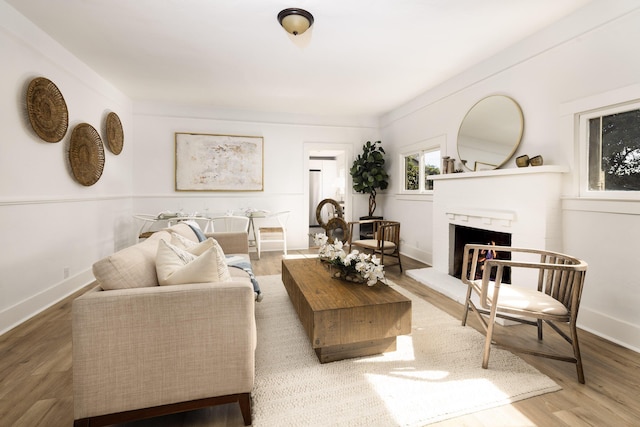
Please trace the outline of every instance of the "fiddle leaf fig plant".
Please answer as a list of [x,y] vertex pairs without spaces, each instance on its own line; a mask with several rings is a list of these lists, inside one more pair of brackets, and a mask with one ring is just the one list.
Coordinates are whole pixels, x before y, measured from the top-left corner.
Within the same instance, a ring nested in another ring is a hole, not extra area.
[[388,187],[388,181],[389,177],[384,167],[385,163],[384,156],[385,152],[381,145],[381,141],[372,142],[368,141],[363,145],[363,152],[356,157],[350,170],[350,174],[353,180],[353,189],[358,192],[364,194],[369,194],[369,216],[373,216],[376,206],[376,195],[378,189],[383,190]]

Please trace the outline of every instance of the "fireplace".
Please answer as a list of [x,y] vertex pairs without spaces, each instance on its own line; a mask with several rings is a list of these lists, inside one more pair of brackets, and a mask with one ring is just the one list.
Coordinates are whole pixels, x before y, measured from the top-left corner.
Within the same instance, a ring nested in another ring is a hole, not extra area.
[[[469,243],[476,244],[494,244],[497,246],[511,246],[511,234],[508,233],[450,224],[450,231],[454,236],[454,242],[451,247],[452,253],[452,260],[450,263],[450,269],[449,274],[459,279],[462,277],[462,269],[464,250],[464,246]],[[503,274],[503,283],[511,283],[511,278],[510,269],[506,268]],[[510,253],[508,254],[497,252],[496,259],[511,259]]]
[[[452,273],[455,267],[456,226],[498,233],[493,235],[482,235],[476,239],[478,244],[492,241],[514,247],[525,247],[562,251],[561,208],[561,197],[563,185],[563,175],[568,170],[560,166],[540,166],[536,167],[501,169],[497,170],[437,175],[430,177],[434,180],[433,217],[432,267],[410,271],[408,275],[458,302],[463,302],[468,288]],[[511,281],[519,280],[519,272],[513,271]],[[501,240],[504,235],[509,236],[507,240]]]
[[471,242],[486,243],[493,241],[515,247],[528,247],[561,251],[561,197],[563,168],[551,166],[535,167],[440,175],[434,176],[433,221],[433,268],[442,273],[454,277],[455,261],[456,227],[481,230],[497,234],[491,235],[471,235]]

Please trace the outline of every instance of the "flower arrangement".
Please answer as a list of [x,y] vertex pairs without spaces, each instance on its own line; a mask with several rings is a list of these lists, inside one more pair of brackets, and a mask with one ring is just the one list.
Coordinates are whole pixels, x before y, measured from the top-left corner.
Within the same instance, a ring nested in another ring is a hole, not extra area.
[[368,286],[373,286],[379,281],[384,281],[384,271],[379,259],[374,255],[367,254],[354,250],[347,254],[344,249],[343,244],[339,239],[335,239],[333,244],[328,243],[328,236],[325,234],[318,233],[313,236],[314,243],[320,247],[319,252],[319,259],[328,264],[331,268],[335,267],[337,271],[334,273],[334,277],[343,278],[348,281],[362,283],[366,282]]

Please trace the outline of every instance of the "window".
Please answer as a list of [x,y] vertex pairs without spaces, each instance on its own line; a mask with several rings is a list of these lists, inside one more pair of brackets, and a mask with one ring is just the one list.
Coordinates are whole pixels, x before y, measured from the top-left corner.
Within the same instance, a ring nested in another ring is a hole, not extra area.
[[638,197],[636,192],[640,190],[640,102],[602,109],[580,115],[581,142],[583,163],[582,187],[587,194],[594,195],[621,197]]
[[441,161],[439,149],[430,149],[422,150],[406,153],[402,155],[404,167],[404,184],[403,188],[404,192],[421,192],[433,190],[433,181],[426,179],[430,175],[435,175],[440,174],[440,165]]

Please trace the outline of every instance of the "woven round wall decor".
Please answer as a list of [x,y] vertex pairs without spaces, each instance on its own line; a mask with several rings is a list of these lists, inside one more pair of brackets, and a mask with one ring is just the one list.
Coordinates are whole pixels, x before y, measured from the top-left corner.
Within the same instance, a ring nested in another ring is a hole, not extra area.
[[71,136],[69,152],[69,158],[71,169],[76,180],[81,184],[85,186],[90,186],[96,183],[100,178],[104,170],[105,156],[103,143],[96,129],[92,126],[86,123],[80,123],[73,130]]
[[49,80],[43,77],[39,77],[32,80],[27,89],[26,97],[28,114],[31,125],[38,136],[45,141],[52,143],[59,142],[66,134],[68,127],[68,112],[66,103],[61,93],[56,85]]
[[123,130],[121,122],[118,116],[115,112],[111,112],[107,115],[106,122],[106,137],[109,149],[112,153],[116,155],[120,154],[123,148],[124,138]]

